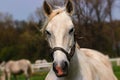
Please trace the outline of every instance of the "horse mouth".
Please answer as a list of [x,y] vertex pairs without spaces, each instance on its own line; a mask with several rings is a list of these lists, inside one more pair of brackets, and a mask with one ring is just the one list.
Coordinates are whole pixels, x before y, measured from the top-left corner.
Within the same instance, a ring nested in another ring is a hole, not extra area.
[[53,69],[57,77],[62,77],[67,76],[68,70],[67,69],[65,70],[60,67],[55,67],[57,68]]
[[63,74],[56,74],[58,78],[59,77],[64,77],[68,75],[65,73]]
[[55,72],[57,77],[63,77],[67,76],[67,72],[60,72],[62,73],[58,72]]

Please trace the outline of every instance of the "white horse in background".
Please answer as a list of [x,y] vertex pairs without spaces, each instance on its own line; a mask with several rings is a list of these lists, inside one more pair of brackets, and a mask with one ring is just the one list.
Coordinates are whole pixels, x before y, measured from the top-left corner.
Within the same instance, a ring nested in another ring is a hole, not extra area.
[[3,73],[4,69],[5,61],[3,61],[0,65],[0,80],[5,80],[5,74]]
[[108,57],[97,51],[91,49],[81,48],[78,45],[74,38],[75,37],[74,34],[75,28],[72,21],[71,17],[73,13],[73,6],[71,1],[69,0],[68,1],[65,7],[57,8],[59,9],[52,10],[51,6],[45,1],[44,2],[43,6],[45,14],[47,18],[47,20],[45,24],[42,29],[42,30],[45,34],[51,48],[51,52],[50,53],[52,57],[53,61],[53,65],[50,71],[46,77],[45,80],[117,80],[113,72],[111,64],[109,61]]
[[17,75],[22,74],[23,72],[24,76],[25,74],[26,80],[30,80],[29,79],[32,73],[32,66],[30,61],[25,59],[20,59],[22,60],[14,61],[11,60],[4,64],[5,65],[0,66],[0,69],[2,73],[0,77],[0,80],[10,80],[12,74],[14,76],[15,80],[17,80]]

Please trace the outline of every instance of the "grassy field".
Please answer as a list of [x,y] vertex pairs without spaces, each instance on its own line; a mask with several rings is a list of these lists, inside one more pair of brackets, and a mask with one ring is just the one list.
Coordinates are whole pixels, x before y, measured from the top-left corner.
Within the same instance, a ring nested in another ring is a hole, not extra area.
[[[44,80],[46,75],[47,75],[47,72],[38,72],[34,74],[33,74],[30,80]],[[120,80],[120,66],[113,65],[113,70],[115,74],[118,79],[119,80]],[[23,75],[19,76],[18,75],[18,80],[25,80]],[[11,80],[15,80],[13,78],[13,76]]]
[[113,66],[113,69],[115,74],[118,79],[119,80],[120,80],[120,66]]
[[[38,72],[34,73],[30,79],[31,80],[44,80],[46,75],[47,75],[47,72]],[[118,79],[119,80],[120,80],[120,66],[116,66],[115,62],[114,64],[113,62],[113,70],[115,74]],[[25,80],[25,77],[22,75],[18,76],[17,75],[18,80]],[[14,80],[13,76],[12,75],[11,80]]]
[[119,80],[120,80],[120,66],[116,66],[116,63],[113,62],[112,65],[113,63],[113,69],[114,73],[118,79]]
[[[38,73],[34,73],[30,79],[31,80],[44,80],[46,75],[47,75],[47,72],[36,72]],[[17,76],[18,80],[25,80],[25,76],[23,75],[19,75],[21,76]],[[11,80],[14,80],[14,77],[12,75]]]

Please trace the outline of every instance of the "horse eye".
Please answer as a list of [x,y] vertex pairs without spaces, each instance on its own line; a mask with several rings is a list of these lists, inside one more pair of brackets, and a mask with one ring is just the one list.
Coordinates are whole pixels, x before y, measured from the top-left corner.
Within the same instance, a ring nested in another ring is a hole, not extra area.
[[69,34],[73,33],[74,32],[74,28],[72,28],[71,30],[70,28]]
[[45,33],[50,36],[52,34],[50,32],[46,30]]

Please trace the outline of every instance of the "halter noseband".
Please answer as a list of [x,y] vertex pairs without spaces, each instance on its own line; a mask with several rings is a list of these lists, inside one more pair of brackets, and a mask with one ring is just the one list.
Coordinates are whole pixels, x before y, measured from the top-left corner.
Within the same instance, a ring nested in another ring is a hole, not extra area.
[[60,47],[55,47],[52,49],[50,49],[50,54],[53,60],[53,58],[54,52],[58,50],[63,52],[67,57],[68,61],[69,59],[69,62],[74,54],[75,50],[75,43],[71,49],[70,53],[69,53],[64,49]]

